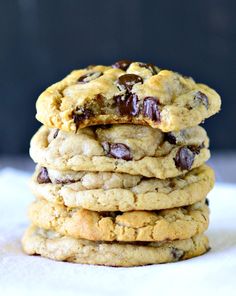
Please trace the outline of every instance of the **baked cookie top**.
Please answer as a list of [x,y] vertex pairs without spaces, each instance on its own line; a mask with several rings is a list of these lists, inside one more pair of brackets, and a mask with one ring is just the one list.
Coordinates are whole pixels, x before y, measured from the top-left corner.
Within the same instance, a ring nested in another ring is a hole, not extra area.
[[63,235],[67,235],[76,238],[80,238],[97,241],[160,241],[182,239],[188,239],[195,235],[202,233],[207,229],[209,221],[209,212],[208,207],[204,200],[196,203],[190,206],[157,211],[132,211],[123,213],[121,212],[98,212],[81,209],[65,207],[66,206],[51,203],[43,199],[39,199],[32,203],[29,209],[29,217],[33,224],[44,229],[53,230]]
[[112,266],[137,266],[141,265],[162,263],[169,262],[174,262],[194,257],[202,254],[209,250],[209,243],[207,237],[204,235],[197,235],[189,239],[170,241],[161,243],[151,242],[122,243],[116,242],[112,243],[108,242],[97,242],[80,239],[76,239],[68,236],[64,236],[52,231],[36,227],[31,225],[26,231],[23,237],[22,242],[23,249],[26,253],[31,255],[38,254],[51,259],[86,264],[94,264]]
[[108,172],[86,172],[64,171],[59,171],[51,169],[37,167],[30,184],[33,194],[38,197],[42,197],[51,202],[77,208],[82,208],[94,211],[122,211],[122,212],[134,210],[157,210],[185,206],[195,203],[205,198],[214,185],[214,171],[209,167],[205,165],[192,170],[184,175],[174,178],[162,180],[154,178],[148,178],[142,176]]
[[168,70],[163,70],[151,64],[147,64],[139,62],[119,61],[111,66],[89,66],[84,69],[74,71],[62,80],[54,84],[48,88],[40,95],[36,104],[37,113],[36,118],[45,125],[49,127],[58,128],[65,131],[75,132],[80,128],[92,125],[114,123],[128,123],[148,125],[154,128],[158,128],[165,132],[177,130],[197,125],[220,110],[221,101],[219,95],[211,88],[203,84],[198,84],[191,78],[185,77],[175,72]]
[[42,126],[39,130],[33,137],[31,143],[30,154],[34,161],[42,166],[59,170],[90,171],[103,171],[126,173],[133,175],[142,175],[148,177],[154,177],[162,179],[173,177],[186,173],[190,169],[200,166],[209,158],[210,154],[208,149],[209,141],[205,130],[199,126],[186,129],[178,132],[164,133],[159,130],[147,126],[126,124],[117,124],[115,125],[109,125],[89,127],[83,129],[79,129],[76,134],[66,132],[56,129],[52,129]]

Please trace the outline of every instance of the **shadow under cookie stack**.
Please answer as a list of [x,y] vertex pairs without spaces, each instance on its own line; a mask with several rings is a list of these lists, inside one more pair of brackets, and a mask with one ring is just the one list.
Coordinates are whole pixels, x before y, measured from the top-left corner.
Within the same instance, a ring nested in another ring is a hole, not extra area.
[[29,207],[29,216],[32,224],[26,231],[22,240],[23,249],[28,254],[38,254],[51,259],[80,263],[114,266],[133,266],[171,262],[187,259],[203,254],[209,250],[208,239],[204,233],[208,229],[209,213],[207,195],[214,185],[214,171],[204,163],[210,158],[209,141],[206,132],[199,124],[220,110],[220,97],[214,90],[205,85],[195,83],[193,79],[168,70],[162,70],[151,64],[126,61],[120,61],[111,66],[90,66],[84,69],[74,71],[63,80],[51,86],[41,94],[37,102],[37,119],[44,124],[31,139],[30,155],[37,165],[31,181],[31,188],[36,199]]

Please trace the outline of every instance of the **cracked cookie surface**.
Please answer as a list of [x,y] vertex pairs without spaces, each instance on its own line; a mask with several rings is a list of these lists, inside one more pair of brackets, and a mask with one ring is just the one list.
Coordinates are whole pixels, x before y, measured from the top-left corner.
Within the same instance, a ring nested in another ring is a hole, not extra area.
[[98,212],[81,209],[71,208],[51,203],[43,199],[38,199],[30,205],[29,212],[29,217],[33,224],[42,228],[56,231],[63,235],[68,235],[76,238],[80,238],[97,241],[160,241],[182,239],[190,238],[195,235],[203,233],[207,229],[209,221],[209,209],[204,200],[190,206],[164,210],[156,211],[134,211],[122,213],[123,212]]
[[192,204],[205,198],[214,185],[214,171],[209,167],[204,165],[200,167],[192,170],[186,174],[178,177],[164,180],[153,178],[148,179],[145,177],[118,173],[104,172],[88,172],[58,171],[51,169],[37,167],[30,183],[31,190],[35,196],[44,198],[50,202],[58,204],[63,204],[70,207],[82,208],[94,211],[117,211],[146,210],[158,210],[184,206]]
[[179,240],[160,243],[119,243],[115,242],[111,243],[101,242],[94,242],[86,240],[77,239],[67,236],[62,236],[57,233],[38,228],[32,225],[26,231],[23,237],[22,242],[23,249],[27,254],[34,255],[40,255],[51,259],[86,264],[92,264],[112,266],[137,266],[160,263],[175,262],[195,257],[203,254],[209,250],[209,243],[207,237],[204,235],[198,235],[186,240]]
[[211,88],[203,84],[195,83],[193,79],[185,77],[175,72],[167,70],[161,70],[153,65],[138,62],[120,61],[111,66],[91,66],[84,69],[74,71],[61,81],[54,84],[45,90],[39,97],[36,105],[37,111],[36,118],[48,127],[58,128],[65,131],[74,132],[80,128],[92,125],[114,123],[130,123],[148,125],[166,132],[182,129],[200,124],[205,119],[211,116],[220,110],[221,101],[219,95]]
[[56,129],[52,129],[42,126],[39,130],[33,137],[31,141],[30,155],[34,161],[44,167],[60,170],[87,171],[104,171],[124,173],[135,175],[142,175],[148,177],[153,177],[164,179],[184,174],[190,169],[198,167],[210,158],[210,153],[208,149],[209,141],[205,130],[199,126],[186,129],[178,132],[164,133],[157,129],[155,129],[145,126],[124,124],[122,125],[114,125],[90,127],[78,130],[77,134],[64,132]]

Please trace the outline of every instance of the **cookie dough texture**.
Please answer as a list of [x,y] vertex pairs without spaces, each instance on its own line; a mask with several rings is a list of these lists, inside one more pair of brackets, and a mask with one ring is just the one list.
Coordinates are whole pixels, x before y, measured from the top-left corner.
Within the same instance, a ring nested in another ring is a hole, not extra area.
[[49,127],[56,128],[69,132],[75,132],[77,129],[92,125],[114,123],[128,123],[148,125],[154,128],[158,128],[165,132],[177,130],[197,125],[220,110],[221,101],[219,95],[211,88],[203,84],[195,83],[193,79],[185,77],[175,72],[167,70],[161,70],[157,67],[142,63],[135,62],[129,64],[128,67],[119,66],[91,66],[87,68],[74,71],[61,81],[54,84],[45,90],[39,97],[36,105],[37,111],[36,118],[45,125]]
[[63,204],[69,207],[83,208],[94,211],[123,211],[121,212],[136,210],[158,210],[184,206],[193,204],[205,198],[214,185],[214,171],[209,167],[204,165],[179,177],[163,180],[152,178],[148,179],[144,177],[125,174],[105,172],[90,172],[56,171],[52,169],[48,169],[48,177],[51,181],[51,183],[40,184],[37,180],[41,168],[37,167],[30,184],[33,194],[37,197],[44,198],[50,202],[58,204]]
[[[190,169],[198,167],[210,158],[210,153],[208,148],[209,142],[206,132],[203,128],[198,126],[169,134],[164,134],[159,130],[144,126],[143,125],[114,125],[102,127],[90,127],[78,130],[77,134],[70,133],[48,128],[43,125],[33,137],[31,141],[30,154],[33,160],[42,166],[59,170],[114,172],[125,173],[133,175],[142,175],[148,177],[154,177],[164,179],[177,176],[186,173],[188,170],[176,166],[176,156],[181,148],[187,149],[188,155],[192,161]],[[121,151],[117,146],[121,145],[126,151]],[[108,147],[114,147],[107,151]]]
[[209,212],[208,207],[205,203],[205,200],[186,207],[156,211],[134,211],[122,213],[123,212],[96,212],[83,209],[70,208],[60,205],[50,203],[43,199],[39,199],[32,203],[29,209],[29,217],[33,224],[44,229],[53,230],[63,235],[68,235],[76,238],[80,238],[97,241],[160,241],[182,239],[190,238],[195,235],[203,233],[207,229],[209,220]]
[[67,236],[62,236],[57,233],[38,228],[34,226],[30,226],[25,233],[22,240],[23,249],[28,254],[32,255],[37,254],[51,259],[86,264],[92,264],[112,266],[121,266],[126,267],[161,263],[174,262],[191,258],[203,254],[209,250],[209,245],[207,237],[204,235],[197,235],[189,239],[157,243],[118,243],[94,242],[86,240],[77,239]]

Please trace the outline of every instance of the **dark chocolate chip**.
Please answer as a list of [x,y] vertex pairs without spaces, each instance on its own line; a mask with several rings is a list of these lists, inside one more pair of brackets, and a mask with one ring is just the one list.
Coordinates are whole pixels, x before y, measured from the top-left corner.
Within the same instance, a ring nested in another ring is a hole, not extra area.
[[209,106],[209,101],[207,95],[206,96],[203,92],[199,91],[195,94],[194,99],[194,100],[202,104],[206,107],[207,110]]
[[146,68],[153,74],[151,75],[156,75],[157,73],[157,71],[154,65],[150,63],[139,63],[139,66],[142,67]]
[[132,160],[132,159],[129,147],[127,145],[120,143],[113,143],[111,144],[110,145],[110,155],[114,157],[114,158],[123,159],[129,161],[127,160]]
[[178,151],[175,158],[174,159],[176,167],[182,170],[190,170],[194,161],[194,157],[195,155],[189,148],[185,147],[180,147]]
[[109,156],[118,159],[122,159],[127,161],[132,160],[132,158],[130,150],[128,146],[124,144],[120,143],[113,143],[103,142],[102,145],[104,150],[107,154]]
[[205,203],[208,207],[209,205],[209,199],[207,197],[205,200]]
[[93,114],[91,110],[87,109],[86,109],[80,114],[73,112],[72,116],[75,124],[76,124],[76,129],[78,129],[80,124],[82,121],[87,119],[91,117],[92,115],[93,117]]
[[187,148],[191,150],[195,155],[198,155],[200,153],[201,149],[203,149],[205,146],[203,142],[200,146],[192,145],[187,146]]
[[51,181],[49,177],[47,168],[45,167],[41,167],[40,171],[37,177],[37,182],[40,184],[51,183]]
[[53,135],[54,140],[58,135],[59,131],[59,130],[60,129],[56,129]]
[[125,75],[121,75],[118,79],[118,85],[123,89],[125,89],[129,91],[129,92],[131,91],[133,86],[138,83],[143,83],[143,79],[139,76],[135,74],[123,74]]
[[164,140],[169,142],[170,144],[174,144],[175,146],[176,142],[176,137],[170,132],[166,133],[164,135]]
[[159,122],[160,122],[160,112],[158,106],[158,100],[156,98],[152,97],[146,97],[143,102],[143,116],[147,117],[154,121]]
[[122,70],[126,71],[129,66],[132,62],[133,61],[127,60],[121,60],[119,61],[118,61],[111,66],[114,68],[118,68]]
[[57,184],[69,184],[77,182],[79,180],[74,180],[69,178],[65,178],[63,179],[56,179],[55,182]]
[[85,74],[78,78],[77,82],[80,83],[86,83],[90,82],[90,81],[95,79],[101,76],[102,74],[103,76],[103,73],[98,71],[96,72],[92,72]]
[[178,249],[174,247],[172,247],[171,252],[171,253],[173,257],[176,261],[180,260],[184,255],[184,251],[180,249]]
[[118,96],[114,97],[115,102],[117,107],[120,114],[121,115],[130,115],[135,116],[139,113],[138,100],[138,96],[130,93],[125,96]]
[[97,104],[101,110],[101,114],[102,113],[104,105],[104,96],[101,94],[97,94],[94,99],[94,100]]

